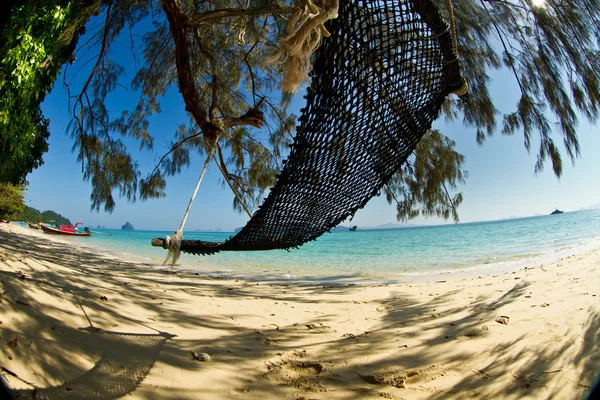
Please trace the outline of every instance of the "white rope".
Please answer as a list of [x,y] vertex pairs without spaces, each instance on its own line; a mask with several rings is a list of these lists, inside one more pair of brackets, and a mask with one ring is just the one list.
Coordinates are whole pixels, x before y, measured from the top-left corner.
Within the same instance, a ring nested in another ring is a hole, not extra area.
[[183,239],[183,229],[189,214],[190,210],[205,174],[208,168],[210,161],[214,154],[216,147],[216,141],[210,150],[205,162],[201,173],[193,193],[191,197],[186,210],[179,229],[174,232],[172,239],[168,236],[165,237],[165,243],[168,249],[168,254],[163,264],[167,264],[170,263],[172,267],[178,260],[180,256],[181,246],[181,242]]
[[311,54],[320,46],[323,36],[327,37],[331,36],[323,24],[329,20],[337,18],[338,12],[339,0],[321,0],[316,4],[309,0],[303,0],[306,5],[297,10],[288,21],[286,27],[286,35],[281,39],[277,53],[271,57],[267,61],[274,64],[280,63],[284,78],[281,84],[283,92],[295,93],[303,82],[308,81],[308,73],[311,65],[310,60]]

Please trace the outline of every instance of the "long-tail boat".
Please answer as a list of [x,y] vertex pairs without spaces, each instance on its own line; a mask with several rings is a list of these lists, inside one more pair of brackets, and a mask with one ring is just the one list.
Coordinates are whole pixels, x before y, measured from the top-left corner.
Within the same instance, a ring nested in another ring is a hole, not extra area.
[[56,228],[50,227],[40,223],[41,228],[45,233],[62,235],[75,236],[90,236],[91,232],[87,229],[82,232],[77,231],[76,227],[82,222],[78,222],[74,225],[61,225]]
[[38,224],[35,224],[28,221],[26,221],[27,225],[32,229],[36,229],[37,230],[41,229],[39,222]]

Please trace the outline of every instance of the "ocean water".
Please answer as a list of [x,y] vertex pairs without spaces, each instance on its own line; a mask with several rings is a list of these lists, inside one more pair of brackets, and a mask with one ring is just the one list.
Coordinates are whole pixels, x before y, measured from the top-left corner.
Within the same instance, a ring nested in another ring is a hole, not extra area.
[[[325,281],[332,280],[373,279],[394,282],[415,280],[427,278],[434,279],[444,274],[477,274],[503,272],[529,265],[534,266],[600,243],[600,209],[552,215],[506,220],[450,225],[415,227],[390,230],[362,230],[355,232],[339,232],[325,234],[316,241],[290,251],[226,252],[210,256],[193,256],[183,253],[177,268],[207,273],[258,279],[289,279]],[[89,238],[69,238],[74,241],[108,253],[159,266],[166,255],[165,249],[150,247],[151,239],[173,234],[165,231],[132,231],[91,229],[95,233]],[[209,241],[223,241],[234,233],[214,233],[184,232],[185,238]]]

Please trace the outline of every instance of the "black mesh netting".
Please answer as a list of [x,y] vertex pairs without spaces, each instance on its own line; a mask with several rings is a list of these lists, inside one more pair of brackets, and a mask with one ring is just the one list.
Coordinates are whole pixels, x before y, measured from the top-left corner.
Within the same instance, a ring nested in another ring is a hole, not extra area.
[[287,163],[264,203],[240,232],[223,243],[183,240],[181,251],[196,254],[209,254],[219,251],[285,249],[297,247],[318,237],[351,216],[374,196],[407,159],[438,114],[445,97],[463,83],[448,27],[430,0],[340,0],[339,17],[329,22],[327,28],[331,34],[316,53],[307,100]]

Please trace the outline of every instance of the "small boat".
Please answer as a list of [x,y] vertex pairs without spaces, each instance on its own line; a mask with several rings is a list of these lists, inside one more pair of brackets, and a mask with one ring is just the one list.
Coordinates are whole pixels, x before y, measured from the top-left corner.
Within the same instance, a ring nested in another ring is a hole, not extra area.
[[562,214],[563,212],[563,211],[556,209],[549,215],[551,215]]
[[63,235],[72,236],[84,236],[86,237],[91,235],[91,233],[87,228],[82,232],[77,231],[77,225],[81,224],[81,222],[78,222],[74,225],[61,225],[56,228],[53,228],[40,223],[40,226],[44,233]]
[[41,228],[39,222],[38,224],[34,224],[28,221],[26,221],[27,225],[32,229],[40,230]]

